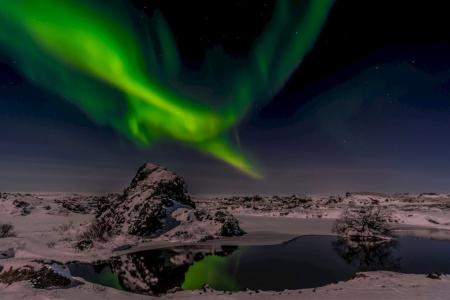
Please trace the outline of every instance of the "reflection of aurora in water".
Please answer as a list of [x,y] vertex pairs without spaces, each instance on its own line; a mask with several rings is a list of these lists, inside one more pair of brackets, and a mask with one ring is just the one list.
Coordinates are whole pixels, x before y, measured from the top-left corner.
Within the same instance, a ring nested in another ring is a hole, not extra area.
[[375,245],[371,247],[356,248],[335,237],[329,236],[305,236],[280,245],[260,246],[208,248],[187,247],[159,250],[153,250],[120,256],[95,266],[84,264],[74,264],[70,266],[73,275],[82,277],[89,281],[96,282],[117,288],[117,282],[124,290],[147,294],[162,294],[177,288],[190,289],[200,289],[206,284],[215,289],[232,291],[249,289],[276,290],[311,288],[325,285],[330,283],[349,279],[357,272],[369,270],[388,270],[406,273],[450,273],[450,242],[406,237],[401,237],[395,242]]
[[206,284],[217,290],[225,290],[232,291],[240,289],[236,280],[231,275],[233,272],[229,270],[230,265],[230,261],[229,257],[224,257],[213,255],[206,257],[200,261],[196,262],[191,266],[189,268],[185,275],[185,280],[181,286],[183,289],[190,290],[199,289],[206,285]]
[[72,274],[83,273],[83,276],[92,282],[97,284],[106,286],[121,290],[125,290],[124,289],[121,284],[119,279],[118,274],[114,273],[109,266],[102,265],[102,264],[91,265],[86,263],[82,263],[78,264],[72,264],[70,268]]
[[229,272],[229,259],[224,257],[233,257],[237,247],[211,247],[204,249],[196,248],[190,249],[182,246],[182,248],[146,251],[115,257],[108,261],[95,263],[91,265],[82,263],[69,265],[72,275],[82,277],[89,281],[138,293],[157,295],[162,294],[177,288],[192,289],[200,288],[206,283],[217,289],[230,290],[237,290],[238,286]]
[[[211,51],[203,69],[194,75],[182,65],[174,39],[162,15],[157,12],[151,19],[139,18],[126,1],[54,0],[0,1],[0,46],[16,61],[17,65],[30,80],[74,103],[99,124],[111,126],[123,134],[141,144],[147,145],[156,140],[163,138],[173,139],[192,146],[224,161],[250,175],[259,176],[259,172],[242,151],[233,146],[227,133],[236,126],[248,110],[252,102],[270,99],[283,85],[313,45],[326,18],[333,1],[329,0],[279,1],[271,21],[250,50],[248,61],[236,61],[220,51]],[[194,86],[208,86],[208,96],[200,95]]]

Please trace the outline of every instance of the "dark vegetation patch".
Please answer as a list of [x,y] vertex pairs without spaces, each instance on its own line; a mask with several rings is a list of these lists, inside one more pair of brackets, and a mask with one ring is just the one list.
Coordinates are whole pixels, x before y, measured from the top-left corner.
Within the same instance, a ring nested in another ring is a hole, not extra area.
[[10,224],[0,224],[0,238],[15,237],[16,235],[16,233],[14,231],[14,226]]

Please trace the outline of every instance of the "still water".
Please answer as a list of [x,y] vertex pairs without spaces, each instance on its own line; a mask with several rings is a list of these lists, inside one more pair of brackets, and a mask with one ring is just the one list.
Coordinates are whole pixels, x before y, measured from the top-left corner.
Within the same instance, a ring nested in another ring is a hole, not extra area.
[[175,288],[190,289],[197,289],[206,284],[215,289],[232,291],[249,289],[270,290],[298,289],[316,287],[351,278],[356,272],[372,270],[388,270],[406,273],[429,273],[433,272],[450,273],[450,241],[424,239],[409,237],[401,237],[393,241],[370,247],[364,246],[354,247],[343,240],[332,236],[304,236],[282,244],[266,246],[254,246],[190,247],[180,247],[168,249],[144,251],[115,257],[107,261],[102,261],[90,264],[80,263],[73,263],[68,266],[72,275],[84,278],[88,281],[136,293],[153,294],[162,294]]

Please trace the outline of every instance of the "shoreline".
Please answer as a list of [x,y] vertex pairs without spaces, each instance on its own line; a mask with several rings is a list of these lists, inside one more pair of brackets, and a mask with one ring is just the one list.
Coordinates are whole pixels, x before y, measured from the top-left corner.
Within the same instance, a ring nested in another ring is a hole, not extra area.
[[[14,225],[18,237],[0,238],[0,249],[11,247],[15,249],[15,257],[0,260],[0,264],[6,270],[11,267],[15,268],[26,265],[39,265],[36,260],[52,260],[64,263],[76,261],[81,262],[90,262],[139,251],[162,248],[191,245],[210,247],[225,245],[271,245],[283,243],[305,235],[335,235],[331,230],[335,220],[331,216],[319,218],[304,215],[284,216],[267,216],[234,212],[242,228],[248,233],[244,236],[211,240],[204,242],[190,242],[150,241],[138,243],[121,236],[110,242],[103,244],[99,247],[85,252],[74,252],[70,237],[75,235],[78,229],[94,218],[92,214],[81,214],[63,210],[50,199],[40,199],[36,209],[29,215],[21,216],[11,209],[0,209],[0,217],[2,221]],[[386,299],[399,299],[399,295],[411,297],[418,296],[412,292],[419,292],[423,299],[429,298],[442,299],[442,295],[450,295],[450,278],[444,275],[441,280],[428,279],[425,274],[410,274],[379,271],[363,273],[360,277],[312,289],[292,290],[281,292],[262,292],[248,291],[229,293],[208,290],[182,291],[158,297],[147,296],[120,291],[81,280],[84,284],[77,287],[62,289],[40,290],[32,288],[30,282],[17,282],[9,286],[0,284],[0,299],[30,298],[35,299],[73,299],[88,298],[92,300],[109,299],[123,300],[128,299],[235,299],[239,300],[254,299],[324,299],[330,297],[337,299],[377,299],[381,296]],[[396,234],[425,238],[450,240],[450,230],[433,224],[426,226],[417,221],[417,224],[391,223]],[[122,251],[112,252],[114,248],[128,243],[134,243],[132,248]],[[360,291],[360,286],[371,288],[366,291]],[[51,205],[50,210],[40,208]],[[55,246],[50,247],[51,243],[57,241]],[[0,201],[0,206],[6,204]]]

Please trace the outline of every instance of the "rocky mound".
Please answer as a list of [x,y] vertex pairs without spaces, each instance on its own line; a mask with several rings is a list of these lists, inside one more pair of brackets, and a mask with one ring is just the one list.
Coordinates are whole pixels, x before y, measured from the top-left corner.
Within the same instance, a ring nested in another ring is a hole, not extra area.
[[[157,165],[147,163],[140,168],[128,187],[121,195],[109,195],[98,208],[97,218],[94,226],[112,235],[119,234],[126,234],[149,237],[159,237],[179,226],[183,227],[182,231],[193,230],[197,233],[189,235],[191,239],[196,236],[200,239],[210,236],[216,237],[220,235],[225,236],[241,235],[245,233],[239,227],[238,221],[230,214],[225,212],[217,212],[212,215],[203,210],[197,210],[188,193],[185,181],[172,171]],[[178,211],[182,211],[183,218]]]
[[144,164],[138,171],[128,188],[126,188],[122,195],[118,195],[109,198],[100,205],[97,216],[97,223],[101,226],[105,226],[107,231],[114,234],[125,233],[134,235],[145,236],[154,234],[168,226],[173,226],[170,221],[170,215],[172,211],[178,207],[194,207],[187,190],[184,180],[173,172],[157,165],[151,164]]

